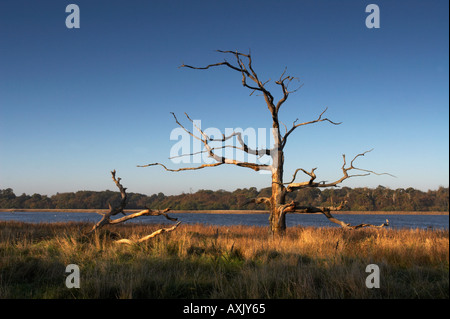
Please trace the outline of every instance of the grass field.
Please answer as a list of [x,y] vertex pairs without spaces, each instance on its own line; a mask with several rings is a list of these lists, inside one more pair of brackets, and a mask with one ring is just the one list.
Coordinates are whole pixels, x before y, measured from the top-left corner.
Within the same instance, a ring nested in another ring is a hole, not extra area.
[[[158,227],[154,225],[119,225],[102,229],[92,236],[84,234],[93,224],[77,223],[27,224],[19,222],[0,222],[0,298],[240,298],[449,298],[449,230],[425,230],[363,229],[348,231],[338,228],[293,227],[288,229],[285,236],[273,238],[264,227],[180,225],[175,231],[161,235],[148,242],[131,245],[115,244],[115,240],[122,238],[136,238],[150,233]],[[68,289],[65,284],[66,276],[65,269],[68,264],[77,264],[80,270],[80,288]],[[377,264],[380,270],[380,288],[366,288],[365,281],[368,274],[365,270],[368,264]]]

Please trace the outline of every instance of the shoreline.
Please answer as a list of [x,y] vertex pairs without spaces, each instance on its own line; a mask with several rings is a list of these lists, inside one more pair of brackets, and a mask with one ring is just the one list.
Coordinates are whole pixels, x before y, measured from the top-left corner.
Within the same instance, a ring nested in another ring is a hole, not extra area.
[[[337,212],[337,211],[332,214],[339,215],[353,214],[358,215],[449,215],[449,212],[429,211],[345,211]],[[0,212],[44,212],[67,213],[104,213],[110,211],[107,209],[6,209],[0,208]],[[190,213],[194,214],[198,213],[215,214],[269,214],[268,211],[260,210],[171,210],[168,212],[173,214],[182,213]],[[127,213],[132,213],[137,212],[142,210],[140,209],[125,209],[124,211]]]

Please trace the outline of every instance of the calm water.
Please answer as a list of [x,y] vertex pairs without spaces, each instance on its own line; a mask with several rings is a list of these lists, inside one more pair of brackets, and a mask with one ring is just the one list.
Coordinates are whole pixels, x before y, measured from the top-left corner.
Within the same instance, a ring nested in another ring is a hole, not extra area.
[[[434,228],[449,229],[449,215],[349,215],[336,215],[339,219],[344,221],[353,225],[364,223],[368,223],[378,225],[382,224],[388,217],[391,227],[398,228]],[[268,214],[215,214],[193,213],[177,213],[169,216],[177,218],[184,223],[191,224],[199,223],[203,224],[228,226],[231,225],[243,225],[268,226]],[[53,212],[0,212],[0,220],[13,220],[33,223],[48,222],[66,222],[70,221],[81,222],[96,222],[100,220],[101,216],[94,213],[75,213]],[[341,227],[329,221],[326,217],[321,214],[290,214],[286,216],[287,227],[296,225],[326,227]],[[149,223],[171,223],[162,216],[145,216],[126,222]]]

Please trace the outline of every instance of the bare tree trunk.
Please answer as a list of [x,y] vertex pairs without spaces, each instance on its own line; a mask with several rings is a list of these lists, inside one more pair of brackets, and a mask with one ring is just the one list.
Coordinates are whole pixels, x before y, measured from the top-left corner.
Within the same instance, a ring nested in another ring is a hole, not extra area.
[[284,195],[282,190],[278,187],[273,186],[272,189],[271,203],[269,220],[270,226],[270,231],[274,234],[283,234],[286,229],[285,214],[282,209],[284,202]]
[[285,233],[286,229],[285,220],[285,216],[283,215],[277,214],[277,211],[272,211],[269,218],[270,226],[270,233],[274,235],[282,235]]
[[274,150],[275,154],[272,155],[273,160],[272,177],[272,194],[270,200],[270,218],[269,216],[270,229],[273,234],[283,234],[286,229],[285,214],[283,210],[285,203],[286,190],[283,184],[283,177],[284,155],[283,151],[280,148],[279,132],[277,127],[274,127],[275,146]]

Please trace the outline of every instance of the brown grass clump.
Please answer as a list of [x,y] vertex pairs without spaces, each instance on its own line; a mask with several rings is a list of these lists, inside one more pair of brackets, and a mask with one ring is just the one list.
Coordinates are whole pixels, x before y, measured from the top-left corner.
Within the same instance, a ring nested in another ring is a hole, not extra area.
[[[132,245],[118,245],[113,242],[121,238],[139,238],[164,225],[128,224],[105,228],[90,237],[84,234],[93,225],[86,223],[29,224],[17,222],[0,222],[0,298],[364,298],[449,298],[449,230],[428,230],[364,229],[348,231],[338,228],[293,227],[289,229],[284,237],[272,237],[264,227],[182,225],[175,231],[155,238],[149,242]],[[80,269],[80,289],[68,289],[65,285],[65,267],[69,264],[77,264]],[[368,289],[364,283],[368,275],[365,271],[367,264],[377,264],[380,269],[380,288]]]

